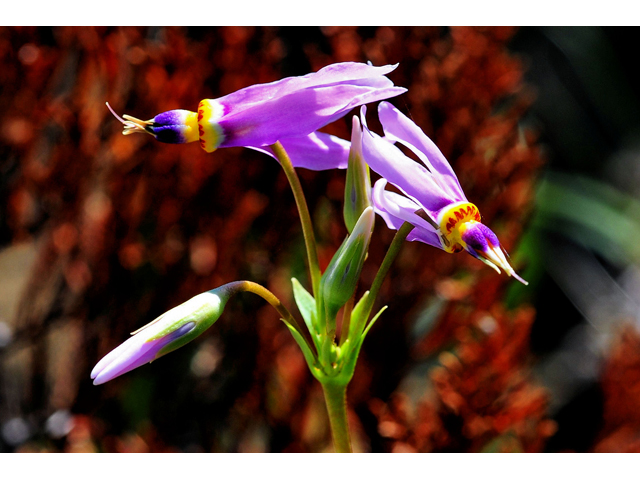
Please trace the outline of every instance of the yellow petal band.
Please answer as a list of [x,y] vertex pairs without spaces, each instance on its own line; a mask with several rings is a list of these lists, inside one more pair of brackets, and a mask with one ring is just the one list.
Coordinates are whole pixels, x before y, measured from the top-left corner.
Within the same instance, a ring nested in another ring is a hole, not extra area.
[[440,212],[438,222],[441,235],[442,246],[445,251],[452,253],[463,250],[463,243],[461,239],[461,227],[468,222],[481,222],[481,217],[478,209],[474,204],[467,202],[455,203],[447,207]]
[[218,121],[224,115],[224,108],[218,101],[211,99],[206,99],[199,102],[197,117],[199,137],[200,146],[208,153],[212,152],[217,149],[224,139],[224,133]]

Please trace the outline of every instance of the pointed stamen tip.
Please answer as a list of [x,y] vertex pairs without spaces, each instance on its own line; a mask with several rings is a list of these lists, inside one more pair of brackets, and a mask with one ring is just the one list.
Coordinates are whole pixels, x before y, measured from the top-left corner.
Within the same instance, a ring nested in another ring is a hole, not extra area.
[[119,121],[124,125],[123,135],[128,135],[139,132],[152,133],[148,131],[147,132],[146,127],[153,124],[153,121],[143,121],[131,116],[126,114],[121,117],[111,107],[108,102],[105,102],[107,107],[115,118]]
[[517,274],[515,272],[511,272],[510,275],[511,276],[512,276],[521,283],[526,286],[528,286],[529,282],[525,280]]
[[122,123],[126,125],[127,122],[116,113],[112,108],[109,103],[110,102],[105,102],[105,103],[107,107],[114,117],[120,121]]

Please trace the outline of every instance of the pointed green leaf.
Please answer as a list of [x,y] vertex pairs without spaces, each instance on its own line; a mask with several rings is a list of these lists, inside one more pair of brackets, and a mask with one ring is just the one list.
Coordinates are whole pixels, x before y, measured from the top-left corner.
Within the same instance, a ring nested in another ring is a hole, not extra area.
[[366,320],[364,317],[366,314],[364,310],[367,303],[367,299],[369,295],[369,291],[366,291],[358,302],[353,309],[351,314],[351,318],[349,327],[348,338],[355,338],[359,337],[364,327]]
[[372,319],[362,334],[362,340],[365,337],[373,325],[379,317],[388,307],[386,305],[381,308],[381,309]]
[[350,336],[348,340],[342,345],[341,354],[344,363],[338,376],[341,381],[347,383],[350,381],[353,375],[357,361],[365,336],[378,318],[388,306],[384,306],[373,318],[361,336]]
[[304,288],[296,278],[292,278],[293,293],[295,301],[311,335],[314,336],[316,332],[315,326],[316,304],[314,297]]
[[317,358],[315,354],[310,348],[306,341],[298,331],[289,324],[285,322],[296,342],[299,346],[311,372],[318,379],[318,375],[323,373],[318,367],[317,362]]

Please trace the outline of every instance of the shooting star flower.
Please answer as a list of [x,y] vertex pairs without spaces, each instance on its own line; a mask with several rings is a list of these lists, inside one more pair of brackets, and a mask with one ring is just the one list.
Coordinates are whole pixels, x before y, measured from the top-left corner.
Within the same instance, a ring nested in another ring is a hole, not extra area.
[[[386,136],[380,137],[368,129],[364,116],[366,112],[365,106],[361,110],[361,119],[363,127],[362,149],[365,160],[372,169],[383,177],[375,183],[373,190],[373,201],[376,211],[385,221],[388,227],[397,231],[405,221],[415,226],[406,239],[421,241],[451,253],[464,250],[500,273],[504,272],[526,285],[526,281],[519,276],[510,265],[496,235],[482,223],[478,208],[468,201],[451,166],[438,148],[416,124],[387,102],[380,102],[379,107],[379,118]],[[421,160],[421,164],[408,157],[396,146],[394,142],[399,142],[410,150]],[[402,194],[386,190],[387,183],[394,185]]]
[[[124,135],[140,132],[151,134],[159,141],[169,143],[186,143],[198,141],[205,151],[212,152],[218,148],[238,146],[259,149],[280,140],[291,156],[295,166],[317,169],[346,167],[349,149],[348,142],[340,141],[327,134],[313,132],[342,117],[355,107],[399,95],[405,92],[405,88],[397,87],[385,76],[395,69],[397,65],[377,67],[363,63],[345,62],[326,66],[317,72],[298,77],[289,77],[270,83],[253,85],[217,99],[206,99],[201,101],[196,112],[185,110],[174,110],[162,113],[146,121],[127,115],[122,118],[112,112],[124,125]],[[291,149],[302,142],[303,150],[318,149],[318,155],[327,154],[333,160],[316,163],[302,159],[303,165],[296,164],[297,155],[287,148],[287,142],[292,142]],[[310,140],[290,140],[313,135]],[[331,147],[338,147],[339,156]]]

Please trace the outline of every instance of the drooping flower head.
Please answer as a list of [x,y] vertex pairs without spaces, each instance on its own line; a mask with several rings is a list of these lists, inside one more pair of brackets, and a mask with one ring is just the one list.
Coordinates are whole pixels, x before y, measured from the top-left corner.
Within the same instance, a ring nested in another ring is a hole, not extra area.
[[198,295],[165,313],[152,322],[132,333],[132,337],[113,350],[97,363],[91,373],[94,385],[99,385],[152,361],[182,346],[197,337],[217,321],[220,316],[229,297],[228,292],[223,288],[218,288]]
[[[468,201],[451,166],[437,147],[416,124],[387,102],[381,102],[379,106],[379,118],[386,136],[380,137],[368,129],[365,118],[366,108],[361,108],[361,119],[363,128],[362,149],[365,160],[382,178],[374,185],[373,200],[376,211],[385,221],[390,229],[399,229],[406,220],[415,227],[408,236],[408,240],[418,240],[452,253],[464,250],[500,273],[502,271],[523,283],[528,283],[517,275],[507,260],[497,237],[489,228],[482,224],[478,208]],[[421,164],[408,157],[396,146],[397,141],[417,156]],[[402,194],[386,190],[387,183],[394,185]]]
[[[162,113],[146,122],[127,115],[117,117],[124,125],[124,135],[143,131],[166,143],[186,143],[198,141],[205,151],[212,152],[218,148],[238,146],[254,148],[270,153],[260,148],[281,141],[294,162],[294,166],[303,166],[316,169],[309,161],[302,159],[303,165],[296,165],[295,160],[298,156],[291,149],[302,146],[306,152],[314,147],[334,158],[326,168],[346,167],[348,156],[349,144],[323,133],[313,133],[318,129],[342,117],[350,110],[360,105],[396,96],[405,92],[406,88],[396,87],[385,75],[394,70],[397,65],[376,67],[362,63],[347,62],[328,65],[317,72],[298,77],[289,77],[272,83],[253,85],[217,99],[206,99],[201,101],[196,112],[185,110],[174,110]],[[310,141],[300,140],[287,146],[288,139],[313,135]]]

